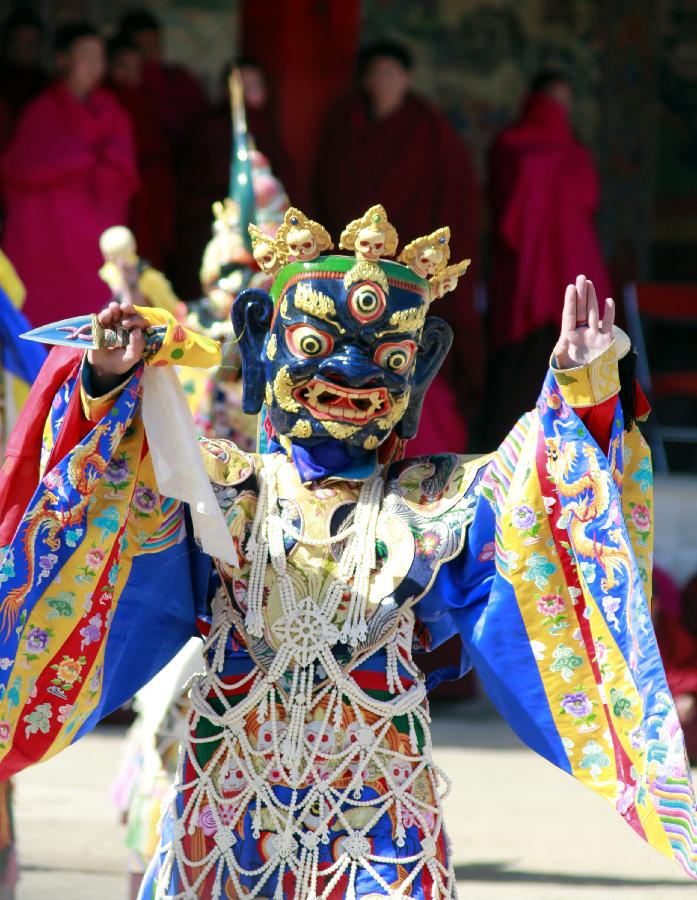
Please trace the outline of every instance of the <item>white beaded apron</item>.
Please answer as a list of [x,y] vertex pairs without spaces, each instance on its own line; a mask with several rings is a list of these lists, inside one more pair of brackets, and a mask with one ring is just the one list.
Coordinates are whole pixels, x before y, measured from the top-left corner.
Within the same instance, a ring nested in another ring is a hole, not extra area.
[[[213,622],[204,649],[206,672],[194,678],[191,688],[192,711],[181,754],[175,789],[179,802],[170,804],[171,840],[165,844],[157,897],[175,900],[215,900],[232,897],[307,900],[380,897],[411,898],[410,888],[426,874],[431,900],[457,896],[442,821],[440,780],[447,780],[432,762],[428,709],[423,677],[411,659],[414,614],[405,603],[376,629],[369,609],[378,563],[375,553],[396,495],[383,496],[385,482],[379,470],[350,495],[356,507],[334,535],[320,536],[319,523],[306,517],[304,527],[296,525],[293,510],[279,496],[279,470],[290,465],[280,453],[259,458],[256,508],[245,550],[248,570],[243,603],[236,603],[229,590],[219,589],[212,603]],[[256,665],[234,683],[234,697],[222,675],[231,636],[243,634]],[[377,698],[361,688],[351,668],[377,651],[382,652],[388,699]],[[287,560],[288,541],[304,552],[308,567],[326,571],[321,589],[303,595]],[[386,816],[391,824],[391,854],[376,854],[371,839],[374,827]],[[262,863],[249,869],[242,863],[241,844],[250,838],[260,846]],[[471,519],[472,499],[460,495],[456,515],[462,527]],[[269,583],[274,585],[280,610],[269,624]],[[451,541],[440,556],[450,558],[462,543],[445,529]],[[337,645],[354,654],[349,667],[337,660]],[[407,827],[420,833],[419,847],[406,846]],[[356,885],[367,872],[375,886],[367,894]],[[386,866],[400,873],[396,881],[385,879]],[[254,651],[259,642],[268,650],[263,660]],[[287,787],[287,799],[281,799],[273,786]],[[244,832],[244,817],[251,818],[251,834]],[[402,503],[401,518],[414,514]],[[365,786],[381,785],[367,797]],[[332,861],[326,862],[326,846],[331,845]],[[270,654],[263,635],[271,640],[274,652]]]

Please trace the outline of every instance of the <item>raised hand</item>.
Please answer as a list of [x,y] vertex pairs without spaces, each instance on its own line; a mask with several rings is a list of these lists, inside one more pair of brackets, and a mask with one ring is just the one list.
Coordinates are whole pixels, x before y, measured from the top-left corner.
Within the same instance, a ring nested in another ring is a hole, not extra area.
[[119,303],[115,301],[110,302],[107,307],[98,314],[99,324],[106,329],[122,329],[129,332],[129,341],[126,346],[99,350],[89,349],[87,356],[91,369],[92,388],[96,395],[106,393],[121,382],[123,375],[139,362],[143,355],[145,347],[144,331],[149,323],[135,310],[130,298]]
[[565,295],[560,336],[554,350],[557,366],[562,369],[586,365],[601,354],[612,343],[615,312],[615,304],[611,298],[606,299],[604,317],[600,322],[597,296],[592,282],[582,275],[578,275],[575,285],[568,284]]

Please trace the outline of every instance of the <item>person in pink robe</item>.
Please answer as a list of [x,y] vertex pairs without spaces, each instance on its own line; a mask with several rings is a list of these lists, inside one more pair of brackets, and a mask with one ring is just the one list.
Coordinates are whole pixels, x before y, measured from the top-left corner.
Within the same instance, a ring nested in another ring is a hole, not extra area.
[[595,219],[599,202],[599,181],[591,153],[575,137],[570,119],[572,96],[570,80],[560,71],[545,71],[535,77],[520,120],[500,134],[492,147],[489,163],[489,193],[492,229],[492,247],[488,323],[490,353],[482,446],[495,446],[509,432],[521,409],[531,408],[537,398],[538,386],[548,366],[550,339],[558,321],[560,290],[581,271],[593,282],[599,297],[613,294],[596,231]]
[[128,118],[113,96],[99,87],[106,67],[103,41],[95,29],[87,23],[71,23],[60,30],[56,42],[57,60],[61,78],[29,104],[20,120],[15,133],[0,162],[0,170],[6,214],[1,244],[28,290],[24,313],[34,326],[70,316],[98,311],[108,299],[108,289],[97,274],[101,263],[99,236],[109,226],[126,223],[130,200],[137,185],[135,152]]

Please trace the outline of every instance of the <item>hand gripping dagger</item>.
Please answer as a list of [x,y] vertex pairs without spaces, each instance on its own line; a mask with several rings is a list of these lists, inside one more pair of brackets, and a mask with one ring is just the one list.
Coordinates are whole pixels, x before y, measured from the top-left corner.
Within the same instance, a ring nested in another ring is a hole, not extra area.
[[[153,379],[144,398],[143,422],[160,494],[188,503],[195,530],[206,553],[235,567],[240,566],[238,554],[202,463],[193,422],[182,387],[172,370],[154,367],[148,372]],[[84,350],[123,347],[128,343],[129,333],[124,329],[111,330],[102,328],[94,314],[74,317],[37,328],[20,336],[25,339]],[[152,356],[161,348],[168,325],[150,325],[144,332],[146,355]],[[148,396],[154,399],[149,418],[144,407]],[[185,469],[188,477],[182,479],[179,474]],[[163,415],[159,410],[166,409],[168,414]]]
[[[21,335],[23,339],[31,340],[46,344],[66,346],[78,349],[102,349],[123,348],[128,345],[130,334],[126,329],[120,328],[115,330],[102,328],[95,313],[69,318],[36,328]],[[149,326],[144,332],[146,358],[152,355],[160,348],[167,326]]]

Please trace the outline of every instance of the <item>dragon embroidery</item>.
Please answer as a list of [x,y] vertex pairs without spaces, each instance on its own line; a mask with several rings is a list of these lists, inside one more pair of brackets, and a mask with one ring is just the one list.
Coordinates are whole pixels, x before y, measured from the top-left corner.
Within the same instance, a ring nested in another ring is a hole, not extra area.
[[556,438],[547,438],[547,466],[549,474],[561,496],[568,499],[565,508],[569,513],[569,531],[577,553],[598,562],[605,573],[600,585],[606,593],[618,585],[618,575],[623,572],[630,576],[630,552],[624,540],[618,523],[608,530],[608,536],[619,545],[599,544],[595,537],[588,534],[587,525],[594,524],[596,528],[599,520],[611,511],[610,495],[608,481],[600,467],[595,450],[587,443],[583,443],[583,454],[587,464],[586,472],[571,482],[567,481],[577,460],[577,448],[572,442],[563,442]]
[[[568,529],[576,555],[598,562],[604,572],[600,584],[605,595],[622,584],[626,580],[626,606],[627,624],[635,656],[640,653],[632,618],[632,595],[631,550],[626,541],[621,526],[621,510],[615,509],[611,501],[610,478],[618,485],[622,482],[617,461],[618,443],[615,439],[611,448],[610,477],[601,469],[596,449],[588,443],[582,444],[582,453],[586,466],[585,471],[577,478],[570,480],[579,455],[577,446],[558,437],[546,438],[547,470],[560,496],[566,500],[564,507],[568,515]],[[607,521],[605,538],[599,542],[595,533],[603,520]],[[588,534],[589,525],[593,527],[594,533]]]
[[100,440],[108,429],[108,424],[99,423],[85,444],[78,445],[72,452],[66,468],[67,483],[81,496],[77,502],[58,507],[58,498],[54,492],[46,488],[36,507],[28,513],[28,526],[22,539],[22,544],[27,562],[27,575],[23,584],[8,592],[0,605],[0,627],[4,634],[9,634],[16,621],[21,606],[34,583],[36,570],[35,543],[42,532],[47,547],[55,552],[60,547],[59,532],[80,522],[90,501],[95,482],[103,475],[108,463],[98,450]]

